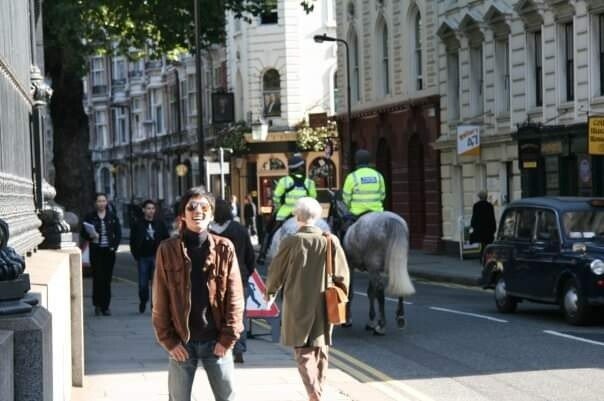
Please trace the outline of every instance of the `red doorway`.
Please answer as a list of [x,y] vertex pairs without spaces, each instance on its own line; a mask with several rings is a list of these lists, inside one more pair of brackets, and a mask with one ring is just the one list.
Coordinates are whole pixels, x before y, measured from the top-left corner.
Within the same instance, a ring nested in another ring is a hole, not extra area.
[[425,233],[426,212],[425,199],[424,166],[424,147],[418,134],[414,134],[410,139],[408,144],[409,204],[410,214],[407,218],[410,234],[410,246],[414,249],[421,249],[423,246],[423,241]]

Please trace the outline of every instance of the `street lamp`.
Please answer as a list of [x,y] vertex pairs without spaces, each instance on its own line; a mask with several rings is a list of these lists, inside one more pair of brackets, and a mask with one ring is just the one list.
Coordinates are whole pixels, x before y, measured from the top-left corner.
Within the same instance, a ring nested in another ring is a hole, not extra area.
[[199,175],[201,184],[205,186],[207,183],[204,182],[205,174],[204,157],[205,149],[203,128],[202,105],[202,89],[201,80],[202,76],[201,71],[202,64],[201,57],[201,36],[200,27],[199,4],[200,0],[194,0],[194,6],[195,44],[196,83],[196,94],[197,116],[197,131],[198,147],[199,169]]
[[316,43],[333,42],[341,43],[345,46],[346,56],[346,68],[347,100],[347,113],[346,117],[347,127],[347,141],[344,141],[346,151],[348,156],[349,170],[352,170],[354,164],[352,152],[352,141],[351,118],[351,98],[350,75],[350,64],[349,45],[345,40],[329,36],[325,33],[321,35],[315,35],[313,38]]

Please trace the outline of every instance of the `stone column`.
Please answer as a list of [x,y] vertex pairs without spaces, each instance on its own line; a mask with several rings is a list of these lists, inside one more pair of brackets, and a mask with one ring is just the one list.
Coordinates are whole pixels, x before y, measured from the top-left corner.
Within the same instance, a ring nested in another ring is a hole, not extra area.
[[14,400],[14,392],[13,373],[14,375],[13,335],[12,331],[0,331],[0,359],[2,362],[0,365],[0,400]]

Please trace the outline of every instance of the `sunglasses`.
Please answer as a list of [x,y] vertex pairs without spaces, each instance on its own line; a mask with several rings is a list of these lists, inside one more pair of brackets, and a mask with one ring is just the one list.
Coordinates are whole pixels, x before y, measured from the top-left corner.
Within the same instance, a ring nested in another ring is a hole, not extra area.
[[201,207],[201,211],[205,213],[209,212],[211,208],[209,203],[206,202],[208,201],[191,201],[187,204],[186,209],[187,211],[194,212],[200,205]]

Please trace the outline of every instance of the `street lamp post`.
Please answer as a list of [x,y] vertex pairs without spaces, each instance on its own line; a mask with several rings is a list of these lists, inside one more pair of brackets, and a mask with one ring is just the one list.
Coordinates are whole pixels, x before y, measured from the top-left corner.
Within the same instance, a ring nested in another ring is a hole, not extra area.
[[346,117],[347,135],[347,140],[343,141],[345,145],[345,149],[348,157],[348,166],[349,170],[352,170],[354,163],[352,152],[352,141],[351,118],[351,98],[350,75],[350,63],[349,46],[346,40],[345,40],[330,36],[325,33],[321,35],[315,35],[313,38],[316,43],[333,42],[341,43],[345,46],[346,56],[346,73],[347,95],[347,113]]
[[224,172],[224,151],[227,151],[232,154],[234,149],[228,148],[219,147],[218,149],[212,148],[211,151],[214,152],[217,150],[219,151],[220,162],[220,166],[221,198],[225,200],[225,193]]
[[205,149],[203,127],[202,104],[202,88],[201,81],[202,77],[201,70],[202,65],[201,56],[201,36],[200,27],[199,4],[200,0],[194,0],[195,50],[196,78],[196,95],[197,117],[197,131],[198,147],[199,169],[199,175],[201,184],[205,186],[205,161],[204,157]]

